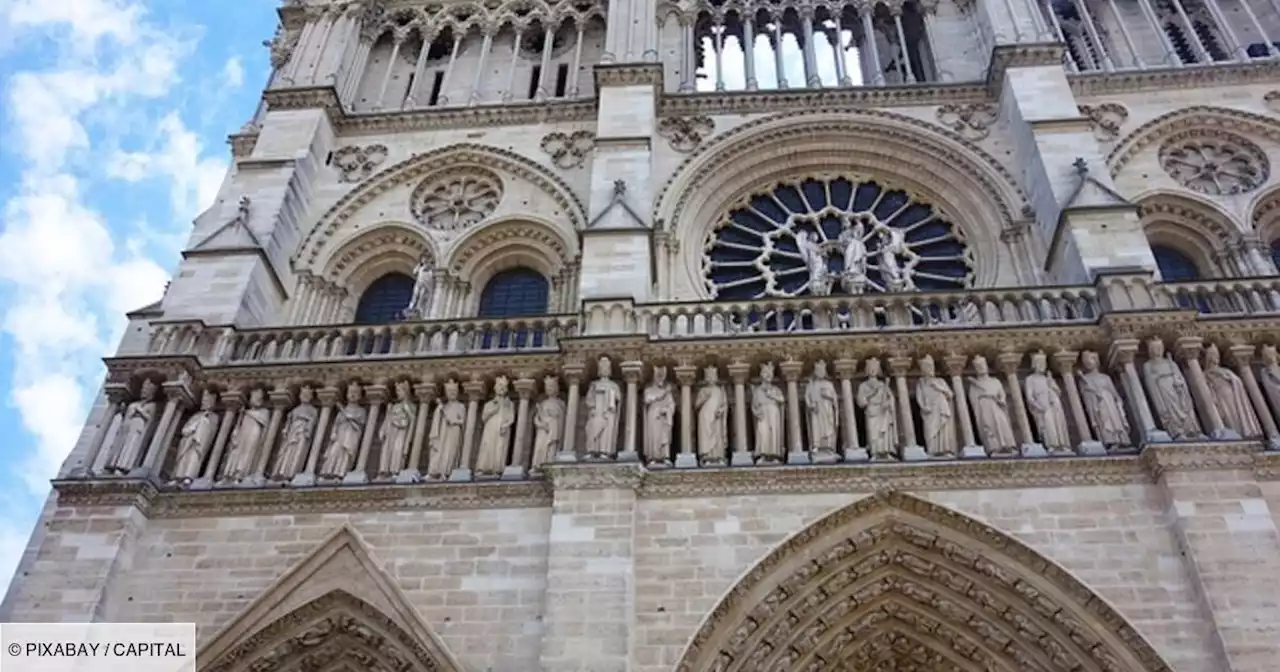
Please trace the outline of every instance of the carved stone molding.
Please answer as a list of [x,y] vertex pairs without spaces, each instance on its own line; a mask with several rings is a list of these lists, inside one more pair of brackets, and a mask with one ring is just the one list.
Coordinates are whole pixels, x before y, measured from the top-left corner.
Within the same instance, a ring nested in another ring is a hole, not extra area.
[[1254,442],[1240,442],[1231,444],[1199,443],[1157,444],[1148,445],[1142,452],[1142,459],[1152,475],[1153,480],[1158,480],[1168,473],[1189,472],[1208,472],[1226,470],[1253,470],[1262,450],[1261,444]]
[[1044,43],[1027,43],[1012,45],[997,45],[992,51],[987,78],[987,90],[993,96],[1001,94],[1006,72],[1011,68],[1061,65],[1065,55],[1065,45],[1057,42],[1048,42]]
[[446,231],[458,231],[479,223],[491,214],[500,204],[505,188],[500,177],[492,171],[481,167],[461,167],[453,169],[441,171],[422,180],[410,195],[410,209],[415,219],[427,229]]
[[810,90],[782,90],[715,92],[664,95],[659,103],[659,117],[675,116],[724,115],[799,112],[822,108],[864,108],[988,103],[993,100],[985,86],[968,84],[918,84],[908,87],[859,87]]
[[1089,119],[1092,130],[1099,141],[1108,142],[1112,141],[1119,137],[1121,127],[1127,119],[1129,115],[1128,109],[1121,104],[1108,102],[1095,105],[1085,104],[1077,106],[1081,113]]
[[939,107],[936,112],[936,117],[940,123],[970,140],[982,140],[989,136],[991,126],[998,120],[998,110],[995,105],[988,103],[979,104],[947,104]]
[[581,167],[586,157],[595,146],[595,134],[585,130],[579,130],[571,133],[555,132],[546,135],[541,142],[541,149],[550,155],[553,164],[562,169],[569,169]]
[[1073,92],[1077,97],[1091,97],[1114,94],[1130,94],[1138,92],[1167,89],[1178,90],[1219,87],[1257,83],[1274,83],[1280,72],[1280,64],[1275,61],[1255,61],[1248,63],[1222,63],[1191,68],[1177,67],[1108,73],[1104,72],[1070,73],[1067,76]]
[[256,127],[247,126],[236,134],[229,135],[227,141],[231,149],[233,158],[237,159],[246,158],[250,156],[256,147],[260,134]]
[[594,66],[594,72],[597,89],[608,87],[646,85],[652,86],[658,91],[663,90],[663,70],[661,65],[656,63],[630,64],[601,63]]
[[576,463],[560,464],[554,463],[543,466],[544,470],[551,482],[553,490],[638,489],[646,476],[647,470],[638,463]]
[[660,119],[658,125],[658,134],[667,139],[672,149],[684,153],[692,151],[705,139],[709,138],[714,131],[715,127],[714,121],[711,117],[703,115],[688,117],[668,117]]
[[1264,95],[1263,102],[1266,107],[1274,113],[1280,114],[1280,91],[1270,91]]
[[126,479],[78,480],[53,480],[53,487],[57,494],[58,506],[75,507],[120,507],[133,506],[149,517],[154,514],[153,505],[158,495],[158,491],[155,485],[145,480]]
[[1280,144],[1280,121],[1260,114],[1225,108],[1208,106],[1192,106],[1162,115],[1143,124],[1116,143],[1106,159],[1112,178],[1116,176],[1132,158],[1149,146],[1162,143],[1175,136],[1194,138],[1204,133],[1225,132],[1252,138],[1264,138]]
[[372,175],[375,169],[384,162],[388,155],[388,148],[382,144],[373,144],[365,146],[349,146],[340,148],[333,153],[332,164],[340,171],[340,181],[349,183],[360,182]]
[[1268,180],[1270,168],[1266,153],[1251,141],[1239,135],[1222,131],[1197,129],[1171,135],[1160,147],[1159,156],[1162,168],[1176,181],[1188,189],[1213,196],[1224,196],[1248,193],[1257,189]]

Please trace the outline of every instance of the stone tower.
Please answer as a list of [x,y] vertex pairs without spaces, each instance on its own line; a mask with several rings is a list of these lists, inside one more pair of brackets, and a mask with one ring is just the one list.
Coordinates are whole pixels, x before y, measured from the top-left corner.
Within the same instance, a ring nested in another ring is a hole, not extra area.
[[195,621],[203,671],[685,672],[935,671],[1272,672],[1280,665],[1280,276],[1280,183],[1269,163],[1280,158],[1280,3],[1265,0],[288,0],[270,45],[273,73],[257,115],[229,140],[235,160],[215,205],[198,218],[164,300],[135,312],[86,427],[58,477],[0,613],[4,621]]

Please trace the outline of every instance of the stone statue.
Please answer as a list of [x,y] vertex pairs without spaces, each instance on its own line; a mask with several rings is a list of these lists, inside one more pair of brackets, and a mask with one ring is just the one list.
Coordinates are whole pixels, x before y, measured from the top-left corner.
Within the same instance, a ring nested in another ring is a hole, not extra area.
[[155,397],[159,387],[151,380],[146,378],[141,385],[139,398],[127,405],[123,413],[111,448],[104,463],[104,471],[113,474],[126,474],[137,467],[146,449],[146,440],[156,413],[157,405]]
[[544,380],[545,397],[537,404],[533,420],[535,433],[534,438],[532,466],[535,470],[544,464],[552,462],[560,448],[564,428],[566,408],[566,402],[559,398],[559,379],[554,376],[547,376]]
[[983,445],[989,455],[1006,455],[1017,452],[1018,443],[1010,421],[1006,389],[1001,381],[990,376],[988,364],[983,356],[974,356],[973,365],[976,376],[970,379],[969,398],[973,411],[979,435]]
[[616,453],[619,407],[621,400],[621,392],[618,384],[611,379],[611,361],[606,357],[600,357],[598,364],[598,377],[589,386],[584,402],[588,412],[586,424],[585,453],[590,458],[613,458]]
[[308,456],[313,437],[318,411],[314,403],[314,389],[310,386],[304,386],[300,389],[298,404],[289,413],[286,418],[283,439],[270,477],[274,480],[289,480],[305,467],[304,462]]
[[1220,352],[1216,345],[1210,344],[1204,351],[1204,372],[1211,396],[1225,426],[1234,431],[1244,438],[1257,438],[1262,436],[1263,432],[1240,377],[1233,371],[1220,365]]
[[727,424],[729,403],[725,388],[718,379],[718,369],[713,366],[704,368],[704,381],[698,392],[695,401],[697,424],[697,449],[704,466],[716,466],[725,464],[728,446],[728,433]]
[[236,481],[250,476],[253,472],[255,457],[260,447],[269,451],[271,445],[259,446],[263,443],[270,418],[271,412],[265,405],[265,391],[259,387],[250,392],[249,407],[243,412],[231,439],[231,445],[223,466],[222,478],[227,481]]
[[428,477],[448,478],[454,469],[459,466],[461,457],[461,447],[466,419],[466,405],[458,399],[460,390],[459,384],[451,379],[444,384],[445,399],[437,407],[432,422],[429,441],[430,451],[428,470]]
[[1099,358],[1096,352],[1086,351],[1081,354],[1080,390],[1084,408],[1100,443],[1108,447],[1129,446],[1131,442],[1131,432],[1123,402],[1111,377],[1099,370]]
[[1175,440],[1197,439],[1203,436],[1187,383],[1178,365],[1167,354],[1162,339],[1155,338],[1148,341],[1147,348],[1148,359],[1143,366],[1143,380],[1155,411],[1164,430]]
[[342,478],[352,469],[367,421],[367,410],[362,406],[363,390],[358,383],[352,382],[347,386],[345,404],[339,408],[333,421],[328,440],[328,445],[318,475],[327,478]]
[[845,290],[851,294],[863,294],[867,283],[867,277],[866,273],[868,252],[865,241],[865,231],[863,222],[859,221],[851,226],[846,226],[840,234],[839,241],[843,249],[844,265],[842,273],[842,284]]
[[394,385],[395,401],[388,407],[386,417],[381,426],[378,437],[380,442],[379,463],[376,475],[382,477],[395,476],[405,468],[406,459],[409,455],[417,412],[411,396],[411,383],[406,380],[401,380]]
[[809,449],[814,452],[835,453],[837,446],[837,435],[839,424],[838,398],[835,387],[827,375],[827,363],[823,360],[817,360],[813,366],[813,371],[804,391],[804,400],[807,411]]
[[926,449],[929,457],[952,457],[956,455],[958,442],[956,429],[955,410],[953,402],[954,392],[949,384],[941,378],[937,377],[935,361],[929,354],[919,360],[919,367],[921,374],[916,386],[916,401],[920,410]]
[[205,390],[202,395],[200,409],[187,420],[180,431],[177,453],[177,460],[172,472],[173,481],[188,482],[199,477],[202,464],[215,437],[219,421],[215,408],[217,400],[216,394],[210,390]]
[[1041,442],[1050,454],[1073,454],[1065,409],[1062,402],[1061,389],[1057,382],[1047,371],[1047,357],[1043,351],[1031,354],[1031,372],[1027,376],[1023,385],[1027,406],[1038,430]]
[[644,411],[645,415],[644,434],[644,460],[650,466],[670,467],[670,456],[676,404],[671,383],[666,380],[667,366],[654,366],[652,383],[644,391]]
[[897,460],[898,433],[896,423],[897,417],[894,393],[888,383],[881,378],[882,370],[880,361],[876,358],[869,358],[865,364],[866,379],[857,387],[856,398],[857,405],[864,409],[867,447],[873,460]]
[[1271,403],[1273,408],[1280,409],[1280,353],[1274,345],[1262,345],[1260,354],[1262,365],[1259,371],[1259,379],[1262,387]]
[[504,376],[500,376],[495,379],[492,398],[484,404],[481,413],[481,433],[475,469],[477,476],[501,476],[506,466],[512,428],[515,422],[516,411],[515,406],[509,395],[509,380]]
[[422,319],[429,314],[430,303],[434,286],[434,279],[433,270],[426,255],[422,255],[412,271],[414,282],[411,298],[405,309],[405,313]]
[[755,419],[755,447],[758,463],[771,464],[782,462],[786,451],[784,434],[783,411],[785,397],[781,388],[774,383],[774,365],[768,361],[760,366],[760,382],[752,388],[751,411]]
[[808,271],[809,280],[808,285],[811,294],[817,296],[825,296],[830,294],[831,280],[826,255],[822,248],[822,243],[819,239],[818,235],[811,231],[804,230],[797,233],[795,238],[799,253]]

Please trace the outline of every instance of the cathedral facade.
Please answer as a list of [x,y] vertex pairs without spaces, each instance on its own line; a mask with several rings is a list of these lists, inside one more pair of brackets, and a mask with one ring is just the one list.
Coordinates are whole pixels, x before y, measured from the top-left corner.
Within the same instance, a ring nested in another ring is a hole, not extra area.
[[202,672],[1275,672],[1280,661],[1280,175],[1280,2],[1259,0],[287,0],[270,48],[273,73],[255,117],[229,140],[234,160],[215,204],[197,219],[164,299],[134,312],[79,441],[62,468],[0,611],[2,621],[196,622]]

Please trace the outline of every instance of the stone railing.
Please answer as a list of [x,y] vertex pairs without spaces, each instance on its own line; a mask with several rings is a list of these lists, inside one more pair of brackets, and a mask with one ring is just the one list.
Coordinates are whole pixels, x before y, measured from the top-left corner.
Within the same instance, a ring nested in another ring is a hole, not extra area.
[[[392,325],[237,330],[191,322],[159,323],[148,355],[107,360],[109,411],[91,439],[92,448],[71,479],[143,477],[175,490],[529,479],[553,462],[642,462],[648,469],[751,468],[769,465],[1086,458],[1136,452],[1147,444],[1248,440],[1280,449],[1280,315],[1268,317],[1275,296],[1273,280],[1157,284],[1129,275],[1087,287],[765,301],[630,306],[626,301],[588,303],[580,316],[404,323]],[[1203,312],[1183,299],[1237,306],[1238,312]],[[794,330],[769,326],[769,320],[792,320]]]
[[1159,284],[1155,288],[1162,306],[1196,310],[1200,313],[1216,315],[1280,314],[1280,278],[1268,277],[1230,280],[1189,281]]

